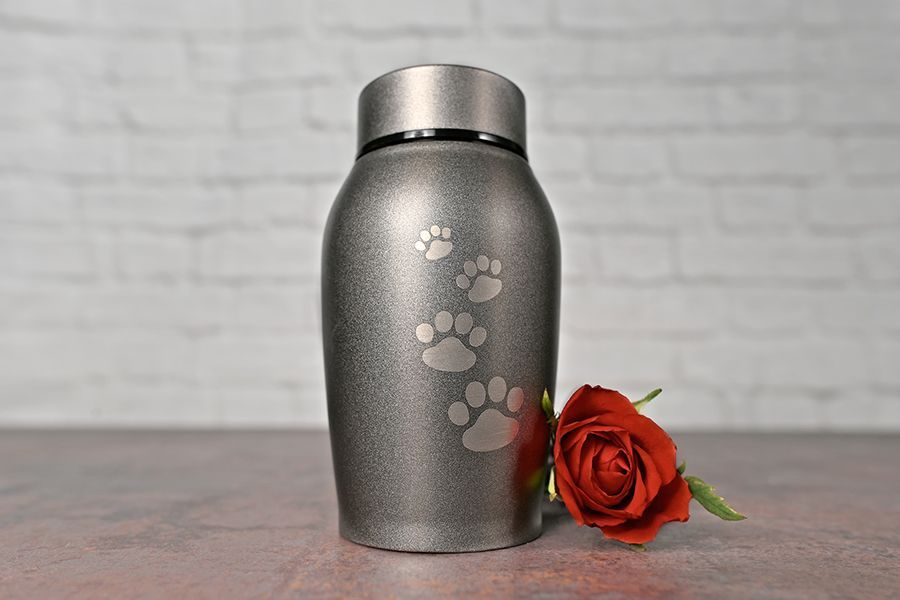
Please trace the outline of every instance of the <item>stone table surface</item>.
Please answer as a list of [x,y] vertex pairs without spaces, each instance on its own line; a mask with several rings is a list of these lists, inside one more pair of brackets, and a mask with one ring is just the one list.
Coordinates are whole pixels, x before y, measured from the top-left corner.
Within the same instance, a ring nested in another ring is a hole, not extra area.
[[0,597],[13,598],[417,597],[522,597],[897,598],[900,588],[900,436],[685,434],[674,436],[690,472],[704,477],[750,518],[740,523],[721,522],[693,504],[689,523],[668,525],[643,554],[602,538],[597,530],[577,527],[557,504],[545,506],[545,531],[540,539],[520,547],[483,553],[440,555],[397,553],[358,546],[339,538],[327,434],[318,432],[50,432],[0,431]]

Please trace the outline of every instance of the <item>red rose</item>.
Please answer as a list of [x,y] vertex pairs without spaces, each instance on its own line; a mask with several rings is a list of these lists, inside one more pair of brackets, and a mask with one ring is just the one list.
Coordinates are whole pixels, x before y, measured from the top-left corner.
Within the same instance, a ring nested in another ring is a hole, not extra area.
[[672,521],[688,521],[691,492],[676,467],[676,446],[668,435],[652,420],[639,414],[628,399],[616,391],[585,385],[573,394],[559,416],[554,452],[556,486],[569,512],[579,524],[599,527],[607,537],[629,543],[644,543],[653,539],[662,525]]

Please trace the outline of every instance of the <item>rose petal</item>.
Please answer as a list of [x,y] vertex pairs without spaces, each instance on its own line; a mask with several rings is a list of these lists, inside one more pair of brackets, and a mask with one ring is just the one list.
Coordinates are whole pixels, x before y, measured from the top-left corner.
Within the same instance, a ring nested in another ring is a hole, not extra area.
[[637,518],[642,515],[651,498],[648,493],[644,475],[641,471],[641,467],[637,465],[633,472],[633,483],[631,484],[630,493],[623,498],[621,503],[617,508],[632,518]]
[[622,494],[623,488],[629,477],[627,473],[605,472],[596,472],[597,484],[601,491],[608,496],[613,497]]
[[581,472],[582,466],[582,458],[585,456],[584,449],[585,444],[593,444],[597,442],[593,441],[589,442],[592,433],[597,434],[608,432],[626,436],[626,433],[617,428],[601,425],[589,424],[576,431],[572,431],[567,435],[557,439],[556,446],[554,452],[561,449],[568,462],[569,469],[572,474],[577,474]]
[[607,389],[597,386],[593,387],[586,385],[578,389],[570,398],[566,404],[560,416],[560,423],[564,423],[593,418],[610,412],[620,414],[638,414],[628,399],[617,391]]
[[603,446],[596,456],[596,460],[594,464],[594,469],[601,471],[607,471],[616,470],[616,460],[625,454],[624,453],[620,440],[618,444],[611,443]]
[[593,452],[599,445],[608,444],[608,441],[595,439],[593,436],[587,436],[583,444],[579,447],[577,455],[578,459],[578,470],[576,474],[576,482],[583,491],[589,492],[594,486],[594,479],[593,462],[592,458]]
[[677,521],[684,522],[689,519],[689,503],[691,499],[690,489],[679,473],[675,478],[662,488],[654,500],[647,508],[641,518],[610,526],[600,526],[606,536],[623,542],[635,544],[650,542],[655,538],[662,525],[669,522]]
[[655,498],[663,484],[662,479],[651,456],[642,447],[635,447],[635,457],[640,463],[639,471],[641,472],[641,478],[645,485],[647,498],[649,502]]
[[[623,523],[630,519],[636,518],[632,515],[622,514],[613,514],[609,510],[597,505],[581,490],[575,487],[570,487],[569,490],[574,502],[572,506],[576,507],[576,511],[580,516],[581,520],[575,519],[580,525],[596,527],[603,525],[615,525]],[[570,507],[570,503],[564,499],[567,508]]]
[[581,508],[581,500],[577,494],[574,486],[569,484],[570,478],[566,464],[557,459],[555,462],[556,475],[555,480],[558,492],[563,501],[566,508],[576,522],[580,525],[586,525]]
[[621,428],[628,431],[634,445],[643,448],[655,464],[663,482],[667,483],[674,477],[676,470],[676,446],[667,433],[652,420],[642,415],[623,415],[620,422]]

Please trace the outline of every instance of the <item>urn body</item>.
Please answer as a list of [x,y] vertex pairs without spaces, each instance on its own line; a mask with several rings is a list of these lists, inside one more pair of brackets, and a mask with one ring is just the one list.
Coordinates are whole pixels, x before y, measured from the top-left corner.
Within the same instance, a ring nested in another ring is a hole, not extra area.
[[439,134],[366,148],[376,134],[360,136],[361,154],[336,198],[327,222],[323,248],[322,279],[323,335],[329,422],[342,536],[365,545],[404,551],[449,552],[483,550],[520,544],[539,536],[549,428],[540,406],[544,389],[553,394],[556,372],[560,275],[559,237],[550,206],[522,153],[495,141],[491,131],[483,142],[470,128],[438,127]]

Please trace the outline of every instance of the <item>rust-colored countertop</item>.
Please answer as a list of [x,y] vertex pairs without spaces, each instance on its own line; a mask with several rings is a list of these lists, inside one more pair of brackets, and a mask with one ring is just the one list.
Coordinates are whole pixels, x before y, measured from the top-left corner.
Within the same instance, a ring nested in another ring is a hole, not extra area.
[[0,437],[0,596],[27,598],[204,597],[554,597],[559,596],[760,598],[893,597],[900,596],[900,436],[690,434],[674,436],[690,471],[707,479],[751,519],[738,523],[720,522],[694,504],[690,523],[668,525],[644,554],[603,539],[597,530],[576,527],[556,505],[546,508],[544,535],[535,542],[511,549],[474,554],[430,555],[387,552],[358,546],[338,538],[335,500],[326,433],[314,432],[1,432]]

